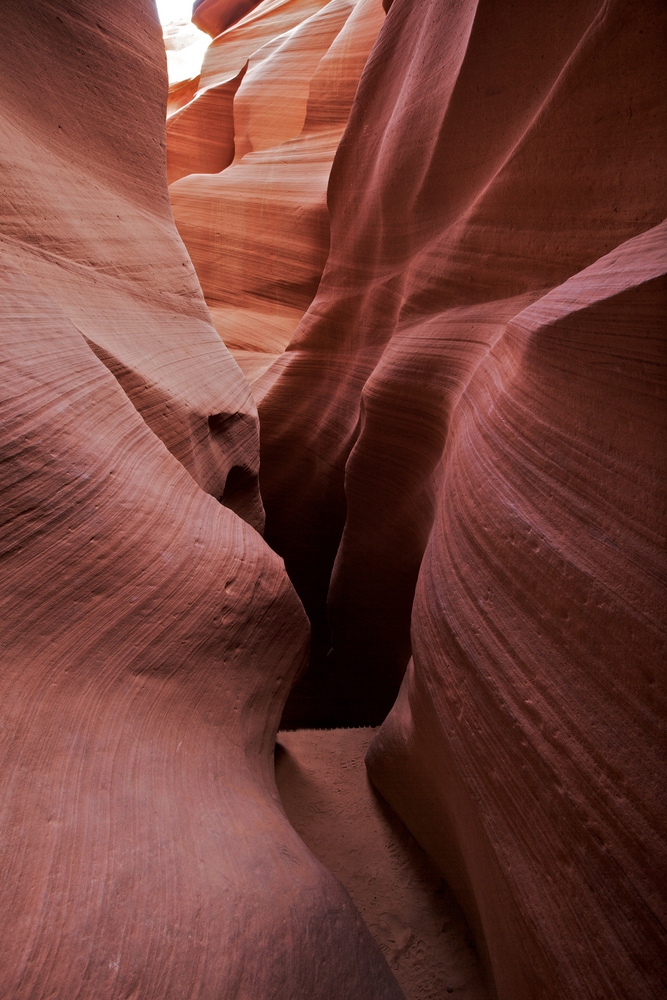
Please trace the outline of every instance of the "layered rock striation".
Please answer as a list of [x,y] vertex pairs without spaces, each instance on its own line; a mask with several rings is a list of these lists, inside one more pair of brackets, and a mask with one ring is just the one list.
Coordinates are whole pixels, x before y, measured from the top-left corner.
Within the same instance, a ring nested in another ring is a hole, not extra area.
[[201,30],[214,37],[220,34],[258,6],[260,0],[194,0],[192,14],[193,23]]
[[664,316],[667,297],[667,226],[663,225],[629,241],[536,302],[510,321],[501,341],[481,369],[476,411],[465,410],[442,471],[447,501],[440,504],[419,576],[412,621],[413,657],[396,704],[368,756],[372,778],[456,885],[485,944],[499,996],[609,996],[658,997],[664,976],[667,867],[664,836],[665,642],[664,553],[659,539],[664,497]]
[[[3,225],[0,240],[3,256],[36,281],[42,291],[51,295],[105,365],[111,370],[148,425],[207,492],[221,498],[232,471],[229,502],[258,528],[264,521],[257,485],[257,417],[248,387],[212,325],[191,262],[173,224],[164,173],[164,55],[155,40],[154,16],[140,7],[138,24],[130,23],[132,7],[114,14],[76,8],[58,13],[38,3],[17,16],[17,24],[3,45],[2,174]],[[27,68],[35,62],[38,47],[41,72],[27,85]],[[132,83],[121,100],[119,94],[121,69]]]
[[127,1],[111,5],[86,2],[10,4],[0,59],[3,217],[0,260],[0,446],[2,457],[0,743],[0,996],[16,998],[261,998],[402,997],[401,991],[344,889],[312,856],[284,817],[273,778],[273,748],[283,703],[307,652],[308,624],[281,562],[255,530],[264,520],[256,482],[258,451],[256,411],[246,382],[211,324],[194,272],[171,219],[165,178],[164,119],[167,84],[160,31],[152,4]]
[[267,510],[267,540],[282,556],[314,626],[312,669],[293,694],[284,719],[289,726],[377,723],[391,707],[409,661],[401,693],[369,754],[371,778],[458,889],[500,997],[658,997],[665,974],[664,728],[665,724],[664,402],[666,122],[662,76],[665,11],[659,3],[577,2],[550,12],[523,3],[502,11],[495,4],[394,1],[367,64],[329,182],[331,247],[318,292],[286,352],[254,386],[262,428],[262,491]]
[[250,379],[257,377],[285,348],[316,291],[328,252],[329,232],[326,191],[333,158],[347,121],[359,78],[384,16],[379,0],[264,0],[245,18],[213,40],[206,56],[195,97],[167,122],[172,204],[175,221],[191,256],[217,328]]
[[[663,49],[667,16],[659,0],[573,0],[564,7],[416,0],[203,0],[195,15],[214,37],[199,77],[172,91],[166,156],[164,55],[152,4],[11,3],[1,46],[0,445],[2,449],[0,747],[1,901],[0,994],[18,998],[398,998],[401,991],[344,889],[307,851],[280,807],[272,759],[279,719],[289,726],[382,724],[367,753],[370,778],[454,888],[472,924],[492,992],[501,1000],[660,996],[666,980],[665,707],[665,333],[667,250]],[[353,881],[368,915],[375,913],[362,845],[350,859],[316,827],[313,802],[329,802],[333,737],[284,736],[281,787],[297,824]],[[381,863],[421,935],[437,938],[427,899],[386,856]],[[418,982],[406,959],[413,939],[394,913],[375,928],[405,982]],[[362,782],[346,790],[373,837],[384,837],[375,802]],[[301,794],[295,759],[324,752],[303,767],[327,781]],[[470,994],[483,995],[472,954],[460,952]],[[216,328],[253,380],[253,394]],[[357,756],[364,733],[340,739]]]

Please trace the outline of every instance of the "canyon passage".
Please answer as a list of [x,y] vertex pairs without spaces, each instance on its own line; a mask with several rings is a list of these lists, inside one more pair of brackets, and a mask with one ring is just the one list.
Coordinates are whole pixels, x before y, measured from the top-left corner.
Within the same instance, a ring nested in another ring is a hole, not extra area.
[[0,755],[0,997],[18,1000],[566,1000],[659,1000],[667,988],[665,427],[667,302],[667,119],[664,81],[667,11],[661,0],[571,0],[560,6],[469,0],[201,0],[182,12],[163,0],[6,0],[0,44]]

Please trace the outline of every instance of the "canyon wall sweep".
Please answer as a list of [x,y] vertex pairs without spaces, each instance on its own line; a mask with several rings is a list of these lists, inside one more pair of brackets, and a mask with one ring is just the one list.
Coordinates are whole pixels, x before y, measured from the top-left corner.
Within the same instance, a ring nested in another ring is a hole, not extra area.
[[[164,150],[164,80],[155,63],[165,55],[156,49],[155,30],[145,16],[137,24],[123,23],[120,12],[103,14],[93,6],[66,8],[59,13],[34,3],[26,11],[11,11],[18,21],[3,43],[2,185],[3,223],[1,238],[2,252],[50,293],[120,382],[148,424],[206,491],[221,497],[232,469],[233,505],[259,527],[263,517],[256,481],[257,416],[247,386],[212,326],[190,261],[173,226],[163,170]],[[39,74],[29,71],[39,63]]]
[[2,635],[0,779],[0,995],[15,998],[261,998],[401,997],[400,991],[344,890],[311,856],[285,819],[273,781],[272,752],[282,704],[304,656],[309,630],[281,563],[250,525],[214,498],[232,501],[256,525],[263,519],[256,488],[257,448],[256,415],[246,384],[212,327],[191,266],[170,220],[164,171],[164,53],[154,9],[149,3],[10,4],[0,55],[3,221],[0,277],[2,506],[0,525]]
[[422,566],[413,613],[414,666],[369,758],[372,776],[442,866],[458,858],[457,886],[475,908],[501,996],[659,997],[667,966],[665,943],[667,856],[664,839],[665,643],[664,552],[659,544],[665,497],[664,313],[667,300],[667,224],[629,241],[519,314],[477,373],[478,390],[457,415],[442,473],[443,497]]
[[[216,326],[250,379],[260,374],[283,350],[316,291],[328,252],[329,236],[326,189],[334,155],[346,124],[360,75],[384,16],[379,0],[265,0],[245,18],[214,40],[206,55],[196,97],[167,122],[172,202],[175,220],[194,263]],[[210,134],[216,135],[216,150],[212,149]]]
[[665,807],[659,796],[664,719],[665,600],[659,544],[664,515],[664,227],[667,210],[663,4],[583,1],[550,11],[533,5],[395,0],[367,66],[330,179],[331,250],[318,293],[284,356],[254,386],[262,425],[262,485],[269,541],[283,556],[315,629],[313,665],[287,709],[290,725],[376,722],[391,705],[411,651],[415,654],[399,700],[369,756],[373,780],[456,885],[467,905],[501,997],[657,997],[664,970]]

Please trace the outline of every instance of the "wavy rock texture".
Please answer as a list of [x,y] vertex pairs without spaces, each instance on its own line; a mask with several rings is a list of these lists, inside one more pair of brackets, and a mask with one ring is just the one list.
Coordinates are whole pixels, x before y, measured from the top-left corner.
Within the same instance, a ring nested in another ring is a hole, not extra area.
[[191,173],[215,173],[228,167],[234,159],[234,128],[233,109],[234,97],[246,71],[244,66],[230,81],[199,91],[201,76],[190,82],[190,87],[170,87],[167,127],[167,180],[169,184]]
[[[413,614],[414,665],[368,759],[373,779],[441,865],[450,869],[485,941],[500,996],[659,997],[667,968],[665,945],[667,862],[664,837],[665,625],[664,553],[659,534],[665,507],[665,413],[664,316],[667,299],[667,223],[628,242],[518,314],[476,374],[477,391],[456,416],[442,473],[443,496],[420,574]],[[442,780],[433,781],[434,759]]]
[[662,415],[664,388],[666,149],[663,74],[664,5],[589,1],[550,11],[530,5],[394,1],[366,69],[330,179],[331,249],[318,293],[286,352],[254,386],[262,427],[262,491],[267,510],[267,538],[282,556],[310,615],[315,635],[311,670],[291,699],[285,718],[288,725],[350,725],[379,721],[394,699],[411,652],[415,655],[398,701],[370,754],[371,777],[451,880],[465,902],[500,997],[657,997],[665,974],[665,813],[659,752],[664,736],[664,560],[659,548],[665,508]]
[[193,23],[201,30],[215,37],[230,27],[256,7],[261,0],[194,0],[192,14]]
[[[257,423],[255,407],[244,379],[212,326],[192,265],[173,225],[164,174],[164,53],[151,16],[128,5],[124,24],[121,13],[83,4],[58,12],[39,2],[17,12],[17,28],[4,38],[2,56],[3,107],[1,116],[3,221],[0,244],[3,254],[51,295],[111,371],[153,431],[206,491],[225,500],[260,528],[263,514],[257,486]],[[120,102],[118,77],[121,71],[134,83]],[[38,60],[41,72],[26,84],[26,67]],[[101,63],[94,76],[85,59]]]
[[402,996],[345,892],[311,856],[289,825],[277,801],[270,760],[282,703],[304,650],[308,630],[281,563],[249,526],[202,491],[146,426],[120,388],[55,303],[20,273],[5,268],[2,281],[4,506],[2,531],[3,709],[1,852],[3,925],[0,994],[18,998],[187,997],[397,997]]
[[[212,43],[203,66],[198,95],[167,124],[169,160],[179,159],[181,178],[170,189],[175,221],[192,257],[217,329],[251,380],[259,374],[284,350],[316,290],[328,252],[329,236],[326,190],[333,157],[344,130],[362,69],[384,17],[379,0],[281,0],[264,0],[254,11]],[[194,169],[192,155],[192,135],[202,136],[203,144],[212,133],[225,148],[224,160],[230,160],[232,142],[236,154],[232,167],[206,170],[203,161]],[[224,128],[210,129],[205,123],[208,105],[220,108],[224,88],[234,88],[233,110],[228,101]],[[175,131],[177,117],[179,129],[190,128],[190,137],[183,144]]]
[[[283,41],[282,35],[297,26],[301,18],[306,18],[323,6],[323,0],[265,0],[257,11],[236,27],[218,32],[214,28],[227,21],[224,9],[208,24],[212,33],[221,35],[209,49],[202,70],[191,93],[183,94],[187,101],[174,94],[173,105],[179,113],[169,117],[167,128],[167,173],[169,184],[191,173],[219,173],[233,161],[235,152],[233,103],[235,95],[248,67],[248,63],[255,50],[266,53],[265,46],[278,45]],[[195,10],[194,15],[198,26],[202,24]]]
[[[581,4],[551,20],[518,7],[501,20],[483,3],[448,9],[396,2],[366,68],[349,127],[338,153],[329,188],[332,232],[331,250],[318,294],[285,355],[255,387],[262,423],[262,482],[271,543],[282,555],[314,622],[323,653],[334,648],[310,682],[324,687],[308,695],[294,720],[314,721],[314,704],[331,706],[326,724],[379,721],[391,705],[410,654],[409,623],[415,583],[432,524],[452,414],[462,403],[474,372],[504,332],[507,322],[527,305],[628,238],[660,222],[666,208],[663,163],[655,151],[665,143],[658,52],[662,12],[619,5]],[[331,636],[325,624],[327,599]],[[614,79],[600,88],[598,78]]]
[[[401,991],[346,893],[304,847],[280,808],[271,765],[276,729],[287,691],[304,659],[309,629],[281,561],[242,518],[217,502],[228,468],[257,469],[256,419],[247,386],[213,329],[186,254],[169,220],[162,142],[166,78],[159,30],[151,4],[128,3],[12,4],[0,62],[2,77],[3,242],[0,275],[0,443],[4,484],[0,534],[2,633],[0,780],[0,995],[18,1000],[135,998],[401,998]],[[44,76],[27,79],[35,62]],[[247,504],[256,521],[262,510]]]
[[169,117],[179,110],[191,101],[198,89],[200,77],[198,73],[195,77],[174,83],[169,86],[167,101],[167,114]]

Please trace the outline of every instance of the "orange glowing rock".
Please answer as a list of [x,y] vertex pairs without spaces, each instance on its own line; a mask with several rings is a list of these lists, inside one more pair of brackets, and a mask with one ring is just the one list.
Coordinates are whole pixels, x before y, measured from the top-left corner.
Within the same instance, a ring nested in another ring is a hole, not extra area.
[[[226,116],[226,136],[234,129],[235,157],[233,165],[218,173],[193,172],[170,186],[174,217],[193,261],[217,329],[249,377],[256,378],[284,350],[316,290],[328,254],[329,235],[326,192],[332,161],[349,115],[357,83],[384,16],[379,0],[334,0],[327,4],[303,0],[299,3],[261,3],[251,15],[213,42],[203,67],[200,95],[179,113],[182,121],[193,120],[199,106],[213,90],[231,85],[229,75],[247,69],[233,100],[233,116]],[[172,119],[168,126],[168,143],[172,146]]]

